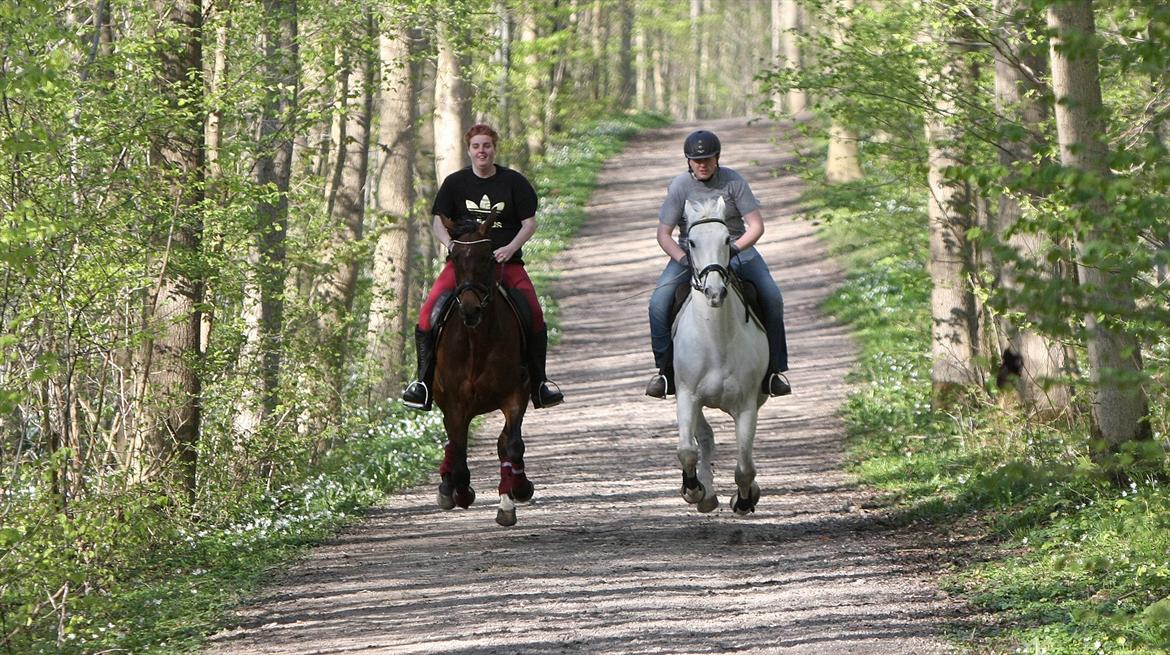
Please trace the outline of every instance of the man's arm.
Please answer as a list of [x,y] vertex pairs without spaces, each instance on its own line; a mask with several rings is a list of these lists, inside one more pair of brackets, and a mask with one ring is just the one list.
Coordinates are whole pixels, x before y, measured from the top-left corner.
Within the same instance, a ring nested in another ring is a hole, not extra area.
[[686,256],[686,252],[677,244],[673,237],[673,233],[676,226],[659,223],[657,233],[657,239],[658,243],[664,252],[674,260],[681,263]]
[[754,245],[764,233],[764,226],[762,216],[759,209],[755,209],[743,216],[745,227],[745,233],[736,241],[734,245],[740,251],[746,250]]

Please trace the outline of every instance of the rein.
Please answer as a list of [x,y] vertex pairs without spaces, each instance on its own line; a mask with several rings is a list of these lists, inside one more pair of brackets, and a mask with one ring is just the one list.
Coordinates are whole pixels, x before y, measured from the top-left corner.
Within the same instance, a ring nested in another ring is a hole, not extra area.
[[[696,272],[692,261],[691,268],[691,287],[696,290],[702,290],[708,275],[713,272],[718,273],[723,279],[725,284],[732,286],[737,286],[737,280],[726,267],[717,263],[713,263]],[[726,227],[725,221],[721,218],[707,218],[695,222],[687,226],[688,235],[694,227],[707,223],[718,223]]]
[[[472,291],[476,296],[479,301],[481,308],[486,309],[490,303],[493,296],[492,289],[483,284],[476,282],[469,282],[457,286],[453,293],[456,303],[461,306],[462,304],[460,297],[466,291]],[[491,239],[481,239],[473,241],[464,241],[452,239],[449,244],[449,249],[453,249],[456,245],[465,246],[469,246],[486,242],[491,242]]]

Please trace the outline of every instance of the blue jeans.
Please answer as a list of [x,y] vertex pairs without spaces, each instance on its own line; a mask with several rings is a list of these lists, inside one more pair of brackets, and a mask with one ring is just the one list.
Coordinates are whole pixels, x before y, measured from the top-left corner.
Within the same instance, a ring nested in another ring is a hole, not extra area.
[[[742,277],[755,285],[764,311],[763,317],[769,345],[769,372],[783,372],[788,370],[787,346],[783,316],[783,299],[780,289],[773,280],[766,262],[758,255],[745,261],[740,256],[732,259],[730,267]],[[673,360],[670,316],[676,287],[681,284],[689,284],[690,276],[688,268],[671,259],[659,277],[649,303],[649,315],[652,347],[656,367],[661,368],[672,364]]]

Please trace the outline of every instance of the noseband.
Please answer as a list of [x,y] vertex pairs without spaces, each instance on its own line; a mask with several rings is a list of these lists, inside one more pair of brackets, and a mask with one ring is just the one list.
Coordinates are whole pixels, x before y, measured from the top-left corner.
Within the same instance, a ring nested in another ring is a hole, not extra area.
[[[488,286],[475,282],[467,282],[456,287],[454,291],[455,302],[462,308],[462,302],[460,299],[464,291],[472,291],[479,301],[481,309],[486,309],[493,295],[491,290]],[[450,248],[453,249],[456,245],[467,246],[486,242],[490,242],[490,239],[482,239],[474,241],[461,241],[453,239],[450,243]]]
[[[713,272],[718,273],[723,279],[725,284],[728,284],[733,278],[727,268],[718,263],[713,263],[708,265],[701,270],[696,271],[693,262],[691,264],[691,285],[693,289],[702,291],[706,283],[706,279],[709,274]],[[717,218],[708,218],[695,222],[687,227],[688,233],[696,226],[706,223],[717,223],[726,226],[725,220]]]

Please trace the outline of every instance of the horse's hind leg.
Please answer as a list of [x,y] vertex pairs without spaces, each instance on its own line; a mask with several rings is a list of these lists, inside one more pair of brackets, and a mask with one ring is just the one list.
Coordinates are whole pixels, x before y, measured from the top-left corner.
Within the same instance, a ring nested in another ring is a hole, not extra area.
[[470,484],[470,473],[467,463],[467,437],[470,420],[461,420],[452,413],[452,416],[444,415],[444,421],[448,438],[443,461],[440,467],[441,481],[438,490],[438,504],[441,509],[451,509],[456,506],[467,509],[474,501],[475,493]]
[[758,417],[757,411],[754,406],[741,411],[735,421],[737,449],[737,464],[735,474],[737,493],[730,503],[736,514],[741,516],[754,512],[760,497],[760,489],[755,479],[757,473],[752,453]]
[[522,437],[522,422],[528,399],[526,395],[510,400],[504,410],[506,420],[497,443],[497,449],[501,467],[499,488],[500,502],[496,520],[501,526],[510,526],[516,523],[515,503],[527,503],[533,496],[534,486],[527,478],[524,467],[524,452],[525,448]]

